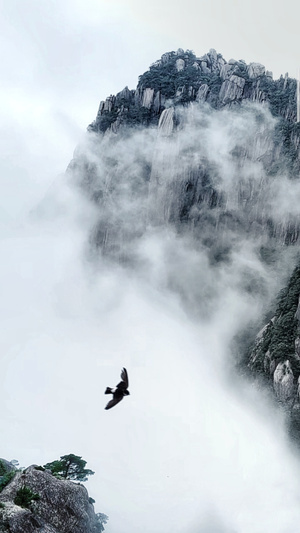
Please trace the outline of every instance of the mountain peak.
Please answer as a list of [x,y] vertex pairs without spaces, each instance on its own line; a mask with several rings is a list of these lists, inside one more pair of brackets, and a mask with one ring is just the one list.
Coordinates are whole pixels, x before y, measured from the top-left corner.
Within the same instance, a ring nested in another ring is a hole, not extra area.
[[161,113],[171,104],[175,106],[181,105],[185,106],[194,102],[206,103],[213,108],[217,109],[239,105],[245,101],[268,105],[273,115],[292,123],[296,122],[296,80],[282,77],[278,80],[273,80],[273,74],[258,62],[251,62],[248,66],[245,61],[232,59],[226,61],[222,55],[212,48],[202,56],[196,57],[193,51],[180,49],[164,53],[160,59],[151,64],[148,70],[140,76],[135,90],[129,90],[127,86],[115,96],[111,94],[105,101],[101,101],[96,119],[89,127],[89,131],[102,132],[109,130],[116,133],[122,125],[158,125]]

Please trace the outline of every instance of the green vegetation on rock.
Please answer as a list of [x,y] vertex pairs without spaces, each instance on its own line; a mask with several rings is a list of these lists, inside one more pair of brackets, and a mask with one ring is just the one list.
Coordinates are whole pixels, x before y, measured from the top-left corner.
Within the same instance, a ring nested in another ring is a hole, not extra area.
[[8,470],[4,462],[0,460],[0,493],[8,483],[12,480],[16,473],[16,469],[15,471],[14,469]]
[[25,508],[30,508],[33,501],[36,501],[40,499],[40,498],[39,494],[33,492],[30,488],[25,485],[18,490],[14,499],[14,503],[19,506]]
[[101,532],[104,531],[104,524],[106,524],[108,520],[108,516],[103,513],[98,513],[96,514],[97,524],[97,531]]
[[261,337],[252,351],[251,355],[255,361],[252,366],[253,370],[260,372],[265,372],[264,365],[265,354],[269,352],[271,359],[276,361],[277,364],[288,359],[290,360],[293,372],[296,377],[300,375],[300,364],[295,354],[295,340],[299,332],[299,322],[296,316],[300,292],[300,264],[294,270],[288,284],[279,294],[277,301],[277,305],[274,317],[267,325]]
[[45,464],[44,467],[45,469],[49,469],[53,475],[61,479],[82,481],[86,481],[90,475],[95,473],[91,470],[85,468],[86,463],[81,456],[77,456],[73,454],[69,454],[60,457],[60,460],[56,460],[50,463]]

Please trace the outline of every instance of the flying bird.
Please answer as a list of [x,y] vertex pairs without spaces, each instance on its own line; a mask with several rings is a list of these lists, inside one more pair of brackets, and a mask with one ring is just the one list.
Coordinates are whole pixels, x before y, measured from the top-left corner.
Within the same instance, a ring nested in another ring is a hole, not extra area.
[[113,398],[109,401],[105,408],[105,410],[107,410],[111,408],[121,401],[122,400],[124,396],[128,396],[130,394],[128,390],[127,390],[129,385],[128,376],[126,368],[123,368],[121,372],[121,382],[114,388],[107,387],[105,391],[105,394],[112,394]]

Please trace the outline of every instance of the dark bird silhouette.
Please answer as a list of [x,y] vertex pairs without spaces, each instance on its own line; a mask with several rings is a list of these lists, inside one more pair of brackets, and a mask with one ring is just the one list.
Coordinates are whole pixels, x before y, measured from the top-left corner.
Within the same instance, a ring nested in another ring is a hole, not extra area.
[[105,410],[107,410],[111,408],[121,401],[122,400],[124,396],[126,396],[130,394],[128,390],[127,390],[129,385],[128,376],[126,368],[123,368],[121,372],[121,379],[122,381],[114,388],[107,387],[105,391],[105,394],[112,394],[113,396],[112,400],[109,401],[105,408]]

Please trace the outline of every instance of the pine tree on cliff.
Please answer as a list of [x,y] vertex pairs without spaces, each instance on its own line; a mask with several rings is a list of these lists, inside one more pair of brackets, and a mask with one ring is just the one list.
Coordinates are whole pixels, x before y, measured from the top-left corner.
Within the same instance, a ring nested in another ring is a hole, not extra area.
[[85,468],[86,463],[81,456],[77,456],[73,454],[69,454],[60,457],[60,460],[56,460],[50,463],[45,464],[43,468],[51,470],[52,474],[57,477],[68,480],[86,481],[89,476],[95,473],[91,470]]

